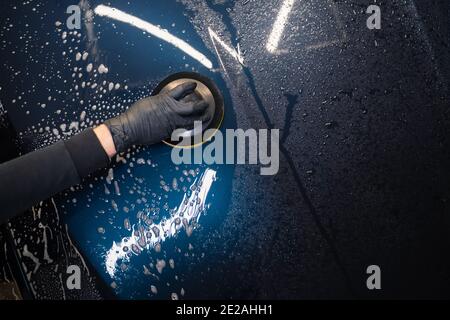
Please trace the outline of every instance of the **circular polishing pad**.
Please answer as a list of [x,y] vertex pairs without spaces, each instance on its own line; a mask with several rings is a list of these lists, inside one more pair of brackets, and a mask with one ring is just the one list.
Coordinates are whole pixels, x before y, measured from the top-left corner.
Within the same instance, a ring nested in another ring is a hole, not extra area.
[[[180,139],[190,137],[192,144],[189,146],[176,146],[181,142],[168,139],[162,142],[174,147],[195,147],[194,140],[194,136],[198,136],[202,144],[210,140],[220,127],[224,116],[224,101],[221,93],[214,82],[210,79],[197,73],[191,72],[182,72],[180,73],[172,74],[163,80],[153,91],[153,95],[166,92],[185,82],[196,82],[197,84],[194,94],[206,101],[208,105],[206,112],[211,114],[210,120],[202,124],[202,131],[209,129],[216,129],[211,131],[208,135],[202,136],[203,132],[198,132],[199,130],[194,129],[187,131],[180,135]],[[191,95],[181,100],[188,102]]]

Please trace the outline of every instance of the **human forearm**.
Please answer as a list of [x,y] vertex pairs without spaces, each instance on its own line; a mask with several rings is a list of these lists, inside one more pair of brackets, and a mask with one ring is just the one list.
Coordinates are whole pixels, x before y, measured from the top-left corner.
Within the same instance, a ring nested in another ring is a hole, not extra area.
[[95,133],[99,141],[109,158],[111,158],[117,153],[116,148],[114,144],[113,139],[109,130],[107,126],[103,124],[94,129],[94,133]]
[[[21,157],[0,165],[0,223],[25,210],[40,201],[44,200],[69,187],[80,183],[83,178],[97,170],[108,165],[109,159],[119,152],[125,152],[134,145],[150,145],[169,137],[172,131],[181,127],[191,127],[196,120],[206,121],[210,115],[206,113],[207,103],[194,93],[196,86],[195,82],[180,85],[165,93],[142,99],[133,104],[128,110],[94,129],[88,129],[66,141],[35,151]],[[189,96],[190,99],[182,100]]]
[[32,152],[13,160],[0,165],[0,223],[1,223],[41,201],[46,199],[71,186],[80,183],[82,178],[102,167],[107,166],[110,160],[94,130],[89,129],[65,141],[61,141],[48,147]]

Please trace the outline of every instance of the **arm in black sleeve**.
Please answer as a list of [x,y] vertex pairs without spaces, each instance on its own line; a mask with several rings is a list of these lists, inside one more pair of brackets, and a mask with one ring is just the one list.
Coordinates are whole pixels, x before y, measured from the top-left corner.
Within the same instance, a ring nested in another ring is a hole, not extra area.
[[92,129],[88,129],[66,141],[61,141],[48,147],[30,153],[0,165],[0,224],[15,215],[26,210],[40,201],[44,200],[69,187],[80,183],[82,178],[99,169],[108,165],[109,159],[100,142]]

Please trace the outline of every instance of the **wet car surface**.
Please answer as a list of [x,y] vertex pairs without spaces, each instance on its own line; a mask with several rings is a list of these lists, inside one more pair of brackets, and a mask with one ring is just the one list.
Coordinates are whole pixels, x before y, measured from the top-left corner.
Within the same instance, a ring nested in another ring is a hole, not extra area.
[[[78,185],[32,208],[28,215],[10,221],[7,234],[12,236],[26,285],[35,298],[96,298],[105,297],[165,299],[178,298],[328,298],[373,297],[448,297],[450,259],[445,256],[450,246],[448,208],[450,176],[448,134],[449,78],[448,29],[444,15],[449,4],[417,1],[382,1],[383,23],[381,31],[366,29],[366,1],[184,1],[121,1],[80,1],[84,22],[81,31],[67,31],[65,11],[70,1],[54,3],[31,1],[19,4],[14,1],[1,3],[4,18],[0,30],[1,71],[0,100],[15,131],[20,151],[27,152],[67,138],[126,109],[131,103],[147,95],[167,75],[181,71],[197,71],[215,80],[225,96],[225,120],[222,128],[280,128],[280,171],[273,177],[261,176],[257,166],[190,165],[176,166],[170,162],[170,147],[163,145],[136,148],[114,160],[110,167]],[[203,54],[210,63],[196,58],[158,36],[97,11],[99,5],[116,9],[166,30]],[[366,286],[366,267],[374,263],[383,267],[383,292],[368,292]],[[284,31],[275,47],[268,44],[280,10],[286,3],[291,4]],[[83,276],[83,290],[65,290],[68,265],[80,265]],[[189,209],[188,221],[180,214]]]

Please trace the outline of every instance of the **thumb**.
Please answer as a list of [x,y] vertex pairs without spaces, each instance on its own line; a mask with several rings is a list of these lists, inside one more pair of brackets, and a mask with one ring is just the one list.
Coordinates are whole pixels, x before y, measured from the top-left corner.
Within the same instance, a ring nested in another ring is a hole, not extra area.
[[183,83],[170,90],[168,93],[171,97],[177,100],[179,100],[183,98],[187,95],[193,92],[197,86],[197,84],[196,83],[191,81],[192,82],[189,82]]

